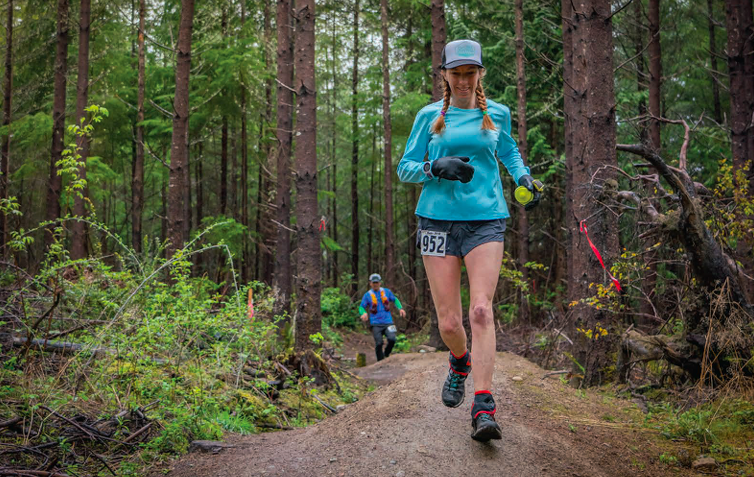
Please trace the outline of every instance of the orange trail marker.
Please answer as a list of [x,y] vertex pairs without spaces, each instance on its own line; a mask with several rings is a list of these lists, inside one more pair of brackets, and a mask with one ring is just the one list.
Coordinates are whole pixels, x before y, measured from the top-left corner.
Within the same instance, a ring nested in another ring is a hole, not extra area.
[[248,317],[251,321],[252,320],[254,316],[254,308],[253,297],[253,293],[252,289],[248,289]]

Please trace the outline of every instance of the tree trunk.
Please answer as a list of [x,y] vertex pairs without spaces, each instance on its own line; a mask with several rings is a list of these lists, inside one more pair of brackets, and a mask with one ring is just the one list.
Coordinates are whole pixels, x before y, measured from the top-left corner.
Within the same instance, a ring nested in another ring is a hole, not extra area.
[[384,133],[384,150],[385,168],[384,172],[385,214],[385,268],[385,279],[387,283],[393,283],[395,275],[395,249],[393,228],[394,224],[392,196],[392,137],[390,107],[390,75],[388,25],[388,0],[381,0],[382,51],[383,85],[383,111]]
[[432,28],[432,37],[431,44],[433,81],[432,94],[433,102],[442,99],[444,90],[443,79],[440,72],[442,61],[442,54],[446,41],[446,27],[444,5],[444,0],[431,0],[430,13]]
[[[271,197],[271,188],[273,180],[269,172],[274,169],[274,164],[271,158],[272,150],[270,143],[266,138],[263,145],[263,154],[262,163],[264,167],[264,175],[263,200],[260,204],[262,208],[261,239],[263,244],[262,251],[262,261],[261,280],[265,283],[271,284],[273,280],[275,239],[272,225],[272,211],[269,205]],[[272,62],[271,54],[272,42],[271,15],[269,0],[264,1],[264,29],[265,47],[264,51],[265,67],[269,72]],[[267,129],[272,121],[272,79],[268,77],[265,82],[265,109],[263,126],[265,130],[263,137],[267,137]]]
[[141,124],[145,118],[144,110],[145,90],[145,32],[146,0],[139,0],[138,60],[137,124],[136,129],[136,154],[133,166],[132,183],[132,245],[136,253],[142,253],[142,219],[144,204],[144,128]]
[[[53,105],[52,115],[53,123],[50,170],[47,195],[46,214],[46,221],[55,222],[60,218],[61,210],[60,202],[62,186],[62,177],[58,175],[58,168],[57,163],[61,160],[64,147],[66,92],[67,60],[67,50],[69,42],[69,0],[58,0],[57,29],[57,39],[54,80]],[[45,244],[47,248],[53,242],[53,236],[51,232],[55,225],[51,223],[45,236]]]
[[238,162],[237,135],[235,130],[232,126],[229,131],[230,141],[230,156],[229,173],[228,192],[229,198],[228,200],[229,214],[234,220],[238,221],[240,217],[239,211],[237,206],[238,202],[237,196],[238,192]]
[[160,240],[163,244],[167,240],[168,236],[168,195],[165,178],[163,176],[161,179],[161,218],[160,222],[161,228]]
[[730,114],[731,142],[734,166],[737,170],[743,167],[753,151],[749,151],[747,138],[750,130],[752,107],[752,92],[749,87],[751,82],[748,76],[752,73],[749,69],[749,62],[746,56],[750,49],[747,33],[752,27],[752,14],[746,15],[746,3],[751,0],[726,0],[726,23],[728,35],[727,43],[728,63],[730,82],[730,100],[731,110]]
[[189,81],[191,62],[191,46],[194,11],[194,0],[182,0],[180,25],[178,35],[176,76],[176,87],[175,91],[169,180],[168,223],[168,256],[172,257],[178,249],[182,247],[187,237],[186,222],[186,199],[189,186],[186,179],[186,168],[188,164],[188,127],[189,105]]
[[[568,228],[578,231],[581,220],[586,221],[590,237],[609,264],[618,252],[617,220],[599,204],[599,196],[607,180],[615,180],[615,170],[604,166],[617,166],[615,147],[615,130],[613,79],[611,5],[610,0],[582,0],[573,4],[571,15],[573,59],[573,69],[568,76],[573,90],[566,90],[573,107],[570,123],[570,132],[572,139],[571,156],[566,159],[571,164],[570,191],[573,205],[568,215],[572,218]],[[595,385],[603,379],[606,367],[610,365],[609,355],[616,343],[614,331],[610,325],[611,316],[581,303],[573,309],[579,328],[592,330],[598,322],[611,333],[607,338],[596,340],[587,339],[584,333],[578,336],[576,342],[576,358],[585,369],[583,380],[585,385]],[[583,234],[579,234],[571,241],[569,253],[573,258],[569,272],[569,300],[574,301],[589,297],[589,283],[604,283],[605,277]]]
[[[332,149],[331,153],[332,169],[332,189],[333,196],[330,202],[332,211],[329,216],[331,223],[330,231],[334,242],[338,243],[337,214],[337,160],[338,156],[337,151],[337,139],[336,135],[337,123],[337,74],[336,70],[337,52],[337,37],[335,29],[335,11],[332,14],[332,55],[331,72],[333,79],[331,99],[332,101]],[[337,287],[339,278],[338,259],[338,255],[337,251],[333,251],[331,255],[332,277],[332,286]],[[331,173],[328,170],[328,179]]]
[[297,4],[295,49],[297,109],[295,158],[297,167],[296,182],[297,200],[296,204],[298,259],[297,299],[294,346],[297,352],[302,352],[313,347],[309,337],[321,331],[321,310],[320,305],[321,273],[320,264],[321,260],[317,198],[316,110],[315,53],[315,0],[301,0]]
[[[644,254],[645,271],[641,286],[644,297],[642,298],[640,308],[641,313],[652,316],[655,310],[653,304],[657,278],[657,251],[650,251]],[[634,37],[637,68],[637,75],[636,79],[638,92],[644,91],[646,87],[643,52],[644,48],[643,42],[644,26],[642,7],[642,2],[634,2],[635,32]],[[644,143],[647,139],[647,128],[643,122],[640,126],[640,142]],[[646,104],[643,99],[639,101],[638,110],[639,117],[647,114]],[[645,250],[650,250],[654,242],[652,237],[641,240]],[[647,184],[646,189],[650,197],[656,194],[652,193],[653,185]],[[659,145],[652,145],[657,147],[659,151]],[[636,320],[641,323],[643,319]]]
[[[638,1],[633,3],[634,9],[634,47],[636,58],[636,70],[637,92],[641,92],[646,89],[645,68],[643,50],[644,52],[643,37],[645,28],[643,19],[642,2]],[[644,116],[647,112],[646,102],[643,97],[639,100],[638,109],[638,116]],[[643,122],[640,126],[640,134],[641,142],[645,142],[647,135],[647,128]]]
[[[523,24],[523,0],[515,0],[516,59],[518,104],[518,144],[522,159],[526,164],[528,154],[526,112],[526,85]],[[527,283],[529,278],[526,266],[529,260],[529,230],[527,213],[521,206],[517,206],[518,250],[518,256],[519,266],[522,273],[522,279]],[[519,305],[519,319],[525,323],[530,319],[528,303],[525,294],[521,291]]]
[[196,221],[197,229],[201,225],[203,217],[204,208],[203,199],[203,146],[201,142],[197,146],[197,152],[195,173],[196,187]]
[[707,8],[709,39],[710,67],[712,71],[710,75],[712,91],[713,92],[714,114],[715,121],[720,124],[723,121],[718,83],[716,77],[717,72],[720,71],[718,65],[717,51],[715,35],[714,10],[713,8],[714,0],[707,0]]
[[[745,23],[745,38],[744,53],[746,84],[749,111],[754,117],[754,27],[753,10],[754,6],[752,1],[744,1],[742,10]],[[747,130],[747,146],[748,158],[754,162],[754,129],[751,120]],[[754,197],[754,163],[749,171],[749,197]],[[754,288],[754,282],[750,281],[749,284]]]
[[[220,176],[220,215],[226,215],[228,204],[228,120],[227,115],[223,114],[221,120],[221,153]],[[227,45],[227,9],[226,4],[223,4],[221,16],[221,31],[224,43]]]
[[[728,35],[727,44],[730,91],[730,114],[731,144],[734,172],[742,170],[746,167],[747,161],[754,161],[754,147],[750,141],[754,134],[754,129],[751,125],[754,108],[754,54],[752,34],[753,24],[751,0],[726,0],[726,23]],[[752,243],[745,238],[737,243],[736,258],[742,262],[744,270],[751,271],[754,267],[751,255]],[[744,292],[749,300],[754,300],[754,281],[743,279]],[[748,197],[754,197],[754,162],[753,162],[747,174],[749,184]]]
[[[435,102],[443,99],[444,89],[444,83],[440,72],[442,61],[442,54],[446,41],[444,0],[433,0],[431,3],[432,35],[430,52],[433,72],[432,95],[432,101]],[[435,313],[429,290],[428,279],[422,282],[422,295],[430,316],[430,332],[429,345],[441,350],[447,350],[447,347],[442,340],[439,330],[437,314]]]
[[[88,102],[90,26],[91,20],[91,0],[81,0],[80,9],[79,32],[78,70],[77,87],[77,104],[75,120],[77,126],[81,126],[86,114],[85,108]],[[86,230],[85,223],[81,221],[74,221],[71,227],[72,231],[71,238],[71,258],[75,260],[85,259],[87,253],[86,246]],[[77,136],[76,143],[81,157],[79,161],[78,173],[79,179],[86,180],[86,163],[89,146],[88,136]],[[73,214],[78,217],[84,217],[86,213],[84,197],[87,187],[74,196],[74,203]]]
[[[263,267],[265,251],[265,246],[263,237],[264,233],[263,222],[262,216],[264,207],[264,198],[265,180],[263,162],[264,164],[264,157],[260,160],[257,178],[257,197],[256,224],[258,236],[258,252],[255,257],[255,271],[256,279],[262,281]],[[264,131],[264,118],[260,118],[259,130]],[[261,147],[264,155],[264,146]]]
[[227,208],[227,201],[228,194],[227,190],[228,174],[228,123],[227,116],[222,116],[221,123],[221,153],[220,176],[220,214],[225,216]]
[[[418,320],[419,316],[418,309],[418,290],[417,283],[419,280],[416,263],[417,261],[417,248],[414,240],[417,229],[417,220],[414,212],[417,204],[417,186],[413,184],[408,184],[407,232],[409,237],[407,245],[408,259],[408,273],[413,283],[411,290],[409,306],[407,312],[408,322],[417,325],[418,329],[422,327]],[[409,71],[414,62],[413,58],[414,54],[412,37],[413,35],[413,10],[410,10],[407,22],[406,40],[407,48],[405,71]]]
[[[374,194],[376,177],[376,164],[378,159],[376,143],[377,137],[376,122],[372,132],[372,159],[370,179],[369,210],[367,236],[367,274],[371,274],[375,270],[374,263],[373,244],[377,238],[374,232]],[[354,276],[355,281],[354,286],[358,288],[358,277]],[[358,251],[358,242],[354,246]]]
[[[10,128],[12,112],[11,104],[12,98],[13,58],[12,54],[13,50],[13,0],[9,0],[7,12],[6,39],[5,74],[4,83],[3,126],[8,128],[8,133],[3,137],[2,148],[0,155],[0,200],[9,198],[9,190],[10,156],[9,152],[10,144]],[[3,214],[0,218],[0,258],[6,259],[8,257],[7,246],[8,225],[7,214]]]
[[[648,7],[648,12],[650,39],[648,48],[649,56],[649,70],[650,74],[649,97],[649,113],[653,116],[658,118],[662,116],[661,105],[661,80],[662,72],[661,57],[660,34],[660,0],[649,0]],[[649,137],[652,145],[659,154],[661,150],[660,121],[652,119],[649,124]]]
[[[570,251],[575,240],[573,236],[577,226],[576,220],[569,211],[574,210],[574,195],[575,189],[573,179],[573,142],[574,142],[572,121],[574,120],[575,104],[577,97],[577,92],[574,88],[573,81],[573,29],[572,18],[573,12],[571,0],[561,0],[563,58],[564,128],[565,176],[565,234],[565,263],[566,267],[565,282],[569,282],[570,274],[573,270],[573,263]],[[570,301],[571,291],[572,286],[568,285],[567,294],[567,300]],[[568,332],[572,332],[573,326],[569,326]]]
[[[358,142],[358,72],[359,48],[359,0],[355,0],[353,28],[354,32],[354,53],[352,77],[352,148],[351,181],[352,242],[351,251],[351,268],[352,280],[351,295],[355,295],[359,285],[359,257],[360,243],[358,192],[358,155],[359,151]],[[372,273],[371,252],[368,257],[369,264],[367,273]],[[373,196],[373,185],[374,181],[372,176],[372,194],[370,194],[370,201]],[[370,228],[369,232],[371,235],[371,214],[370,217]],[[370,214],[373,207],[370,202]],[[374,176],[374,167],[371,175]]]
[[292,135],[292,94],[289,88],[293,88],[293,52],[291,22],[291,0],[278,0],[277,9],[277,125],[276,134],[278,143],[276,204],[277,240],[275,267],[275,286],[279,292],[275,305],[275,313],[280,314],[290,309],[289,300],[291,293],[291,239],[289,230],[290,222],[291,181],[290,162]]
[[[187,133],[186,158],[185,165],[183,169],[184,173],[184,178],[186,186],[186,191],[184,203],[184,240],[189,240],[190,232],[192,225],[192,200],[191,196],[192,190],[192,186],[190,170],[190,160],[189,139]],[[187,124],[187,132],[189,127]]]
[[[249,226],[248,193],[248,163],[247,108],[246,90],[243,71],[239,71],[241,112],[241,176],[240,180],[241,198],[241,222],[246,228],[246,232],[243,237],[242,245],[243,249],[242,254],[241,276],[243,282],[247,282],[250,278],[250,268],[251,260],[249,234],[250,230]],[[241,2],[241,32],[243,33],[246,20],[246,4],[245,0]]]

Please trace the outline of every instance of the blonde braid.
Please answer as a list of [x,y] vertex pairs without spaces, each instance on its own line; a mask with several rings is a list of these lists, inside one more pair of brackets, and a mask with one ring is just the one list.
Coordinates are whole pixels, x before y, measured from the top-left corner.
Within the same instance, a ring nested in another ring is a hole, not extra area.
[[482,84],[482,79],[480,76],[477,86],[476,91],[477,101],[483,115],[482,130],[496,130],[494,123],[489,116],[488,112],[486,95],[485,95]]
[[440,115],[434,124],[432,128],[432,132],[436,134],[442,134],[445,128],[445,115],[448,109],[450,104],[451,94],[451,89],[449,84],[445,78],[443,78],[444,89],[443,106]]

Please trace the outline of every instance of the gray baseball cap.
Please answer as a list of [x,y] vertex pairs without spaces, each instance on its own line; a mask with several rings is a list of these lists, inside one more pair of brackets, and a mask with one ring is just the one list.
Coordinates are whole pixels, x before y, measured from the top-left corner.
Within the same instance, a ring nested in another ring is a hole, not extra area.
[[482,61],[482,52],[481,45],[475,41],[466,39],[449,42],[443,49],[442,62],[441,69],[449,69],[464,65],[475,65],[484,68]]
[[371,275],[370,276],[369,278],[370,282],[379,282],[381,281],[381,277],[379,274],[375,273]]

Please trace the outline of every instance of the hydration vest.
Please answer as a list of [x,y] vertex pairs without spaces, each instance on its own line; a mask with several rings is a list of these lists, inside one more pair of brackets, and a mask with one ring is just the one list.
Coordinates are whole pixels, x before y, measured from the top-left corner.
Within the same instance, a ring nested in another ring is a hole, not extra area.
[[[378,303],[376,295],[374,290],[370,290],[370,295],[372,303],[370,307],[370,313],[374,315],[378,310]],[[390,305],[389,301],[386,296],[384,289],[380,287],[380,291],[381,299],[386,312],[390,310]]]

